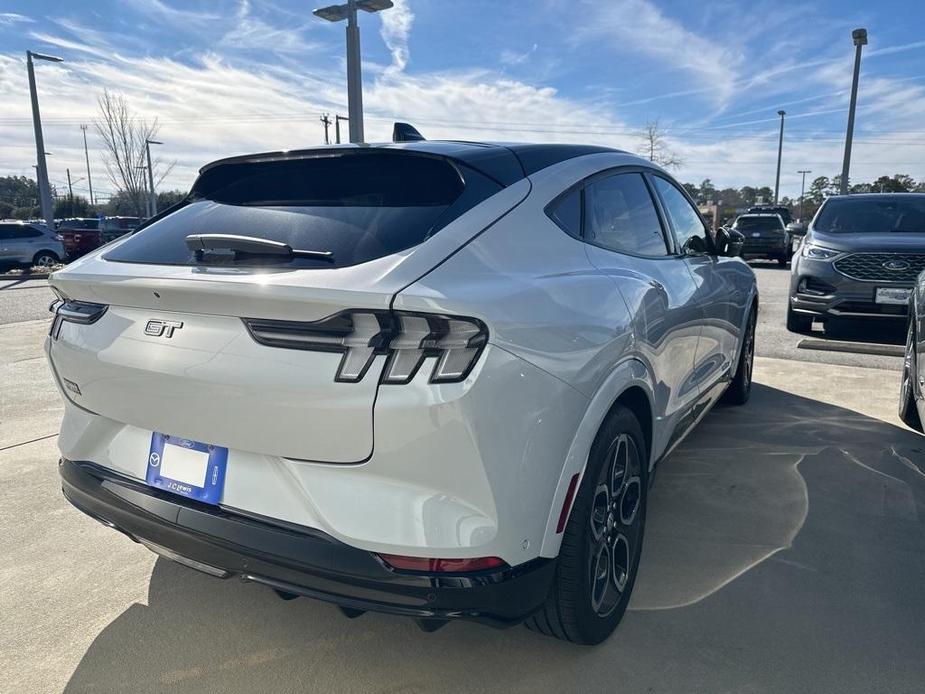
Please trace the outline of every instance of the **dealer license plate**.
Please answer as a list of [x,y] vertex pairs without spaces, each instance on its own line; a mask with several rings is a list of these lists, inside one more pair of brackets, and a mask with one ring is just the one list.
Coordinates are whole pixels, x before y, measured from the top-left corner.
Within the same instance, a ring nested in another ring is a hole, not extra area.
[[209,504],[218,504],[221,498],[229,449],[154,432],[152,435],[149,453],[146,480],[148,485]]
[[877,288],[875,292],[875,302],[879,304],[906,304],[910,298],[911,289],[907,288]]

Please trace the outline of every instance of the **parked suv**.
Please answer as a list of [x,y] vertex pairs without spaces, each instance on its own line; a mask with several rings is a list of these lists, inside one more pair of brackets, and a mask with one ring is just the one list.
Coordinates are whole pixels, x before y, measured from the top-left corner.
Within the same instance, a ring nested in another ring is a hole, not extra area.
[[102,242],[99,218],[67,218],[58,223],[57,230],[63,241],[68,258],[73,259],[79,257],[100,246]]
[[766,259],[777,260],[779,264],[785,265],[789,262],[792,252],[790,235],[785,226],[784,220],[777,214],[762,214],[741,214],[735,221],[732,228],[740,233],[744,238],[742,256],[748,259]]
[[101,221],[100,227],[102,235],[102,242],[107,243],[132,231],[140,225],[142,221],[139,217],[112,216],[114,217],[107,217]]
[[757,297],[754,272],[728,249],[724,231],[715,240],[682,187],[655,164],[623,152],[592,146],[415,142],[391,145],[340,146],[227,159],[203,167],[190,196],[171,213],[69,265],[49,280],[60,300],[46,345],[66,405],[59,443],[64,494],[76,507],[169,558],[217,577],[237,575],[291,597],[303,595],[337,603],[352,618],[370,609],[414,617],[428,631],[455,617],[504,625],[525,621],[537,630],[576,642],[596,643],[609,636],[625,610],[638,572],[651,470],[722,395],[741,405],[750,393]]
[[908,193],[866,194],[831,197],[825,200],[810,224],[807,234],[792,264],[787,326],[792,332],[803,333],[811,331],[813,319],[829,320],[842,317],[880,319],[901,319],[906,316],[910,294],[917,276],[925,267],[925,195]]
[[61,237],[43,225],[26,223],[18,221],[0,221],[0,265],[14,265],[50,267],[59,263],[65,255]]

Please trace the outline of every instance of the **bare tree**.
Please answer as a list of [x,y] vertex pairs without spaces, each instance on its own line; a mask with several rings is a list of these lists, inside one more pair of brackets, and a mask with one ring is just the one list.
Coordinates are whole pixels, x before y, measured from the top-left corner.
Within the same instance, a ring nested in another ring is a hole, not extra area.
[[[133,114],[123,96],[105,90],[98,100],[100,117],[94,120],[94,125],[105,146],[102,158],[108,177],[115,188],[133,201],[138,216],[144,216],[147,191],[147,180],[145,140],[156,138],[160,126],[156,118],[150,123],[145,119]],[[165,164],[159,159],[153,159],[152,164],[156,186],[170,173],[176,162]]]
[[651,161],[667,169],[677,169],[683,165],[683,161],[674,151],[670,149],[666,141],[667,131],[660,126],[658,119],[648,122],[642,137],[642,143],[638,150],[639,154],[646,157]]

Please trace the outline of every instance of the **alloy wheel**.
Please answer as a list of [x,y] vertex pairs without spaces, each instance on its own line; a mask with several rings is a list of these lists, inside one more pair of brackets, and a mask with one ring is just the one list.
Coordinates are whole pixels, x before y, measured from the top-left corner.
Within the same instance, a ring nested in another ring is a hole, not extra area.
[[639,450],[633,438],[626,434],[621,434],[611,443],[595,489],[590,518],[590,531],[588,535],[588,578],[590,585],[591,609],[600,617],[608,617],[624,599],[627,585],[635,568],[633,564],[641,537],[642,471]]

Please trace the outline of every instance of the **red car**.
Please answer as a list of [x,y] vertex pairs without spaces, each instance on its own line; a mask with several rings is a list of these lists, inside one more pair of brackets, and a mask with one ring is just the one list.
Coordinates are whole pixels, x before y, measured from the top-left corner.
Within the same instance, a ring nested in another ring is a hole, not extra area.
[[62,220],[57,228],[57,232],[62,238],[65,251],[70,260],[81,256],[100,246],[102,242],[102,237],[100,229],[100,221],[95,218],[72,218]]

